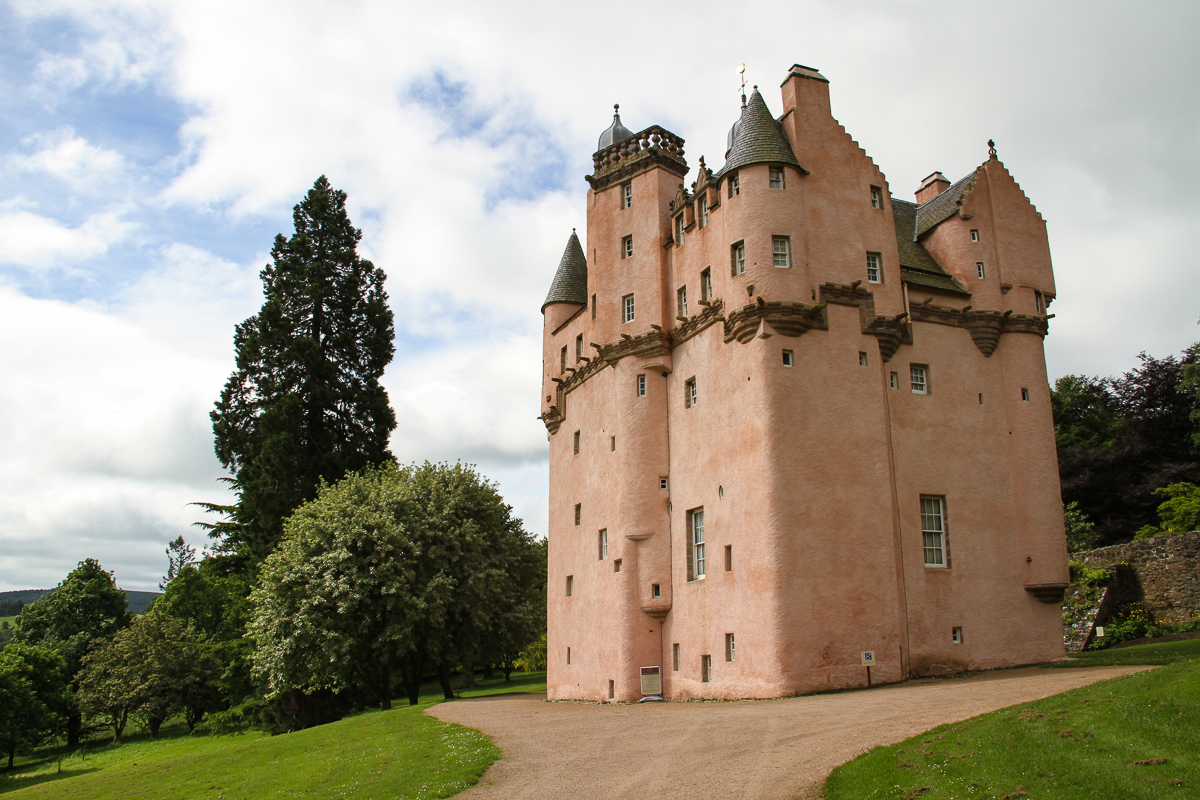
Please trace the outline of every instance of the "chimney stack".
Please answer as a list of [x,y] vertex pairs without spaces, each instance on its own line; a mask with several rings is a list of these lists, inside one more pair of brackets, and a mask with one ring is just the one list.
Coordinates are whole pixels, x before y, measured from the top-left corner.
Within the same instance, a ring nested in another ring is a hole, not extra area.
[[917,203],[922,205],[940,194],[948,188],[951,184],[940,171],[936,171],[922,180],[920,187],[916,193],[916,199]]

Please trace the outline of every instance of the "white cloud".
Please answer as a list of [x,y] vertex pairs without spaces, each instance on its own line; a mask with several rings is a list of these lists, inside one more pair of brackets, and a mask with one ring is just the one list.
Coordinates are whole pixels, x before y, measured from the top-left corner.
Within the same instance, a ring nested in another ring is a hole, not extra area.
[[56,220],[26,211],[8,211],[0,213],[0,263],[7,263],[38,270],[63,267],[105,253],[109,247],[125,239],[136,227],[135,223],[123,220],[120,212],[100,211],[90,215],[78,227],[69,227]]
[[125,164],[121,153],[90,144],[83,137],[77,136],[72,128],[68,126],[54,131],[26,137],[25,144],[36,150],[28,155],[10,155],[7,160],[11,168],[29,172],[42,172],[57,178],[77,190],[89,190],[102,186],[106,186],[123,172]]

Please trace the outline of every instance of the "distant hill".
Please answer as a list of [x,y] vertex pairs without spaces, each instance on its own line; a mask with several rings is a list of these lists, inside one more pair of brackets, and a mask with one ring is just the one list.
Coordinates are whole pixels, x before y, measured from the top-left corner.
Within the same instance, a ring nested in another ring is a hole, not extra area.
[[[30,603],[44,596],[52,591],[51,589],[31,589],[27,590],[0,592],[0,607],[19,602],[25,604]],[[150,592],[126,590],[127,608],[133,614],[143,614],[153,601],[163,593],[159,592]],[[11,613],[16,613],[15,607]]]

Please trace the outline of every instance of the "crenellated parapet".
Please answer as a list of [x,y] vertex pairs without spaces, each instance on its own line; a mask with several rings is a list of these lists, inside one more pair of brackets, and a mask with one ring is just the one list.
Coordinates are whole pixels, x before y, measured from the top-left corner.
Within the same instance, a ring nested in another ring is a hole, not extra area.
[[594,173],[586,178],[594,191],[600,191],[612,185],[623,182],[635,175],[655,167],[661,167],[683,179],[687,174],[688,168],[684,155],[684,139],[660,127],[655,125],[600,150],[593,155]]

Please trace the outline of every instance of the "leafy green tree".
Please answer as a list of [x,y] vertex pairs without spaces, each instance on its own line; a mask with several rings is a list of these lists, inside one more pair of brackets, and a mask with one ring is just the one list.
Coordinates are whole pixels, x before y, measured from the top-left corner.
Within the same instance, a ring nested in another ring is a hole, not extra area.
[[30,749],[42,743],[58,729],[69,702],[67,685],[64,677],[65,663],[61,655],[49,648],[25,644],[14,644],[0,653],[0,746],[8,756],[8,770],[13,768],[16,754]]
[[255,670],[268,686],[268,696],[364,693],[384,708],[390,708],[394,684],[401,683],[411,704],[417,703],[421,679],[428,669],[436,669],[449,696],[449,665],[479,657],[489,634],[520,617],[513,607],[530,601],[526,594],[536,589],[540,552],[493,486],[468,466],[425,463],[420,466],[371,468],[321,488],[318,498],[302,507],[287,521],[285,541],[264,563],[261,584],[252,592],[253,618],[248,631],[256,642]]
[[383,287],[385,274],[355,252],[362,233],[351,224],[345,209],[346,196],[321,176],[294,210],[295,233],[288,239],[276,236],[271,261],[261,273],[266,300],[259,313],[235,327],[236,367],[211,415],[218,459],[232,474],[238,502],[235,507],[205,506],[211,510],[232,513],[232,519],[209,527],[221,539],[219,550],[237,556],[251,569],[271,552],[282,535],[283,521],[304,502],[314,497],[321,480],[338,481],[348,472],[391,460],[387,439],[397,423],[379,379],[394,353],[393,316]]
[[1072,501],[1064,505],[1064,516],[1066,536],[1069,553],[1076,553],[1092,549],[1095,535],[1094,530],[1095,526],[1079,508],[1077,501]]
[[[64,660],[66,680],[76,688],[83,661],[94,641],[109,639],[129,624],[130,616],[126,609],[125,593],[117,587],[111,573],[105,571],[96,560],[86,559],[80,563],[51,593],[25,606],[18,620],[14,641],[27,644],[42,645],[58,653]],[[78,708],[72,706],[67,715],[68,746],[78,746],[82,730],[82,714]]]
[[1114,444],[1121,421],[1116,409],[1117,402],[1106,380],[1082,375],[1067,375],[1056,380],[1051,393],[1051,397],[1056,439],[1060,452],[1067,448],[1107,449]]
[[1200,454],[1200,342],[1191,347],[1191,361],[1185,363],[1182,369],[1183,377],[1179,387],[1182,391],[1189,392],[1195,397],[1194,407],[1190,413],[1190,420],[1193,426],[1192,441],[1195,450]]
[[1170,485],[1155,490],[1155,494],[1168,497],[1166,501],[1160,504],[1157,509],[1161,522],[1159,526],[1145,526],[1138,531],[1134,538],[1140,540],[1164,534],[1173,534],[1200,530],[1200,487],[1193,484],[1184,482]]

